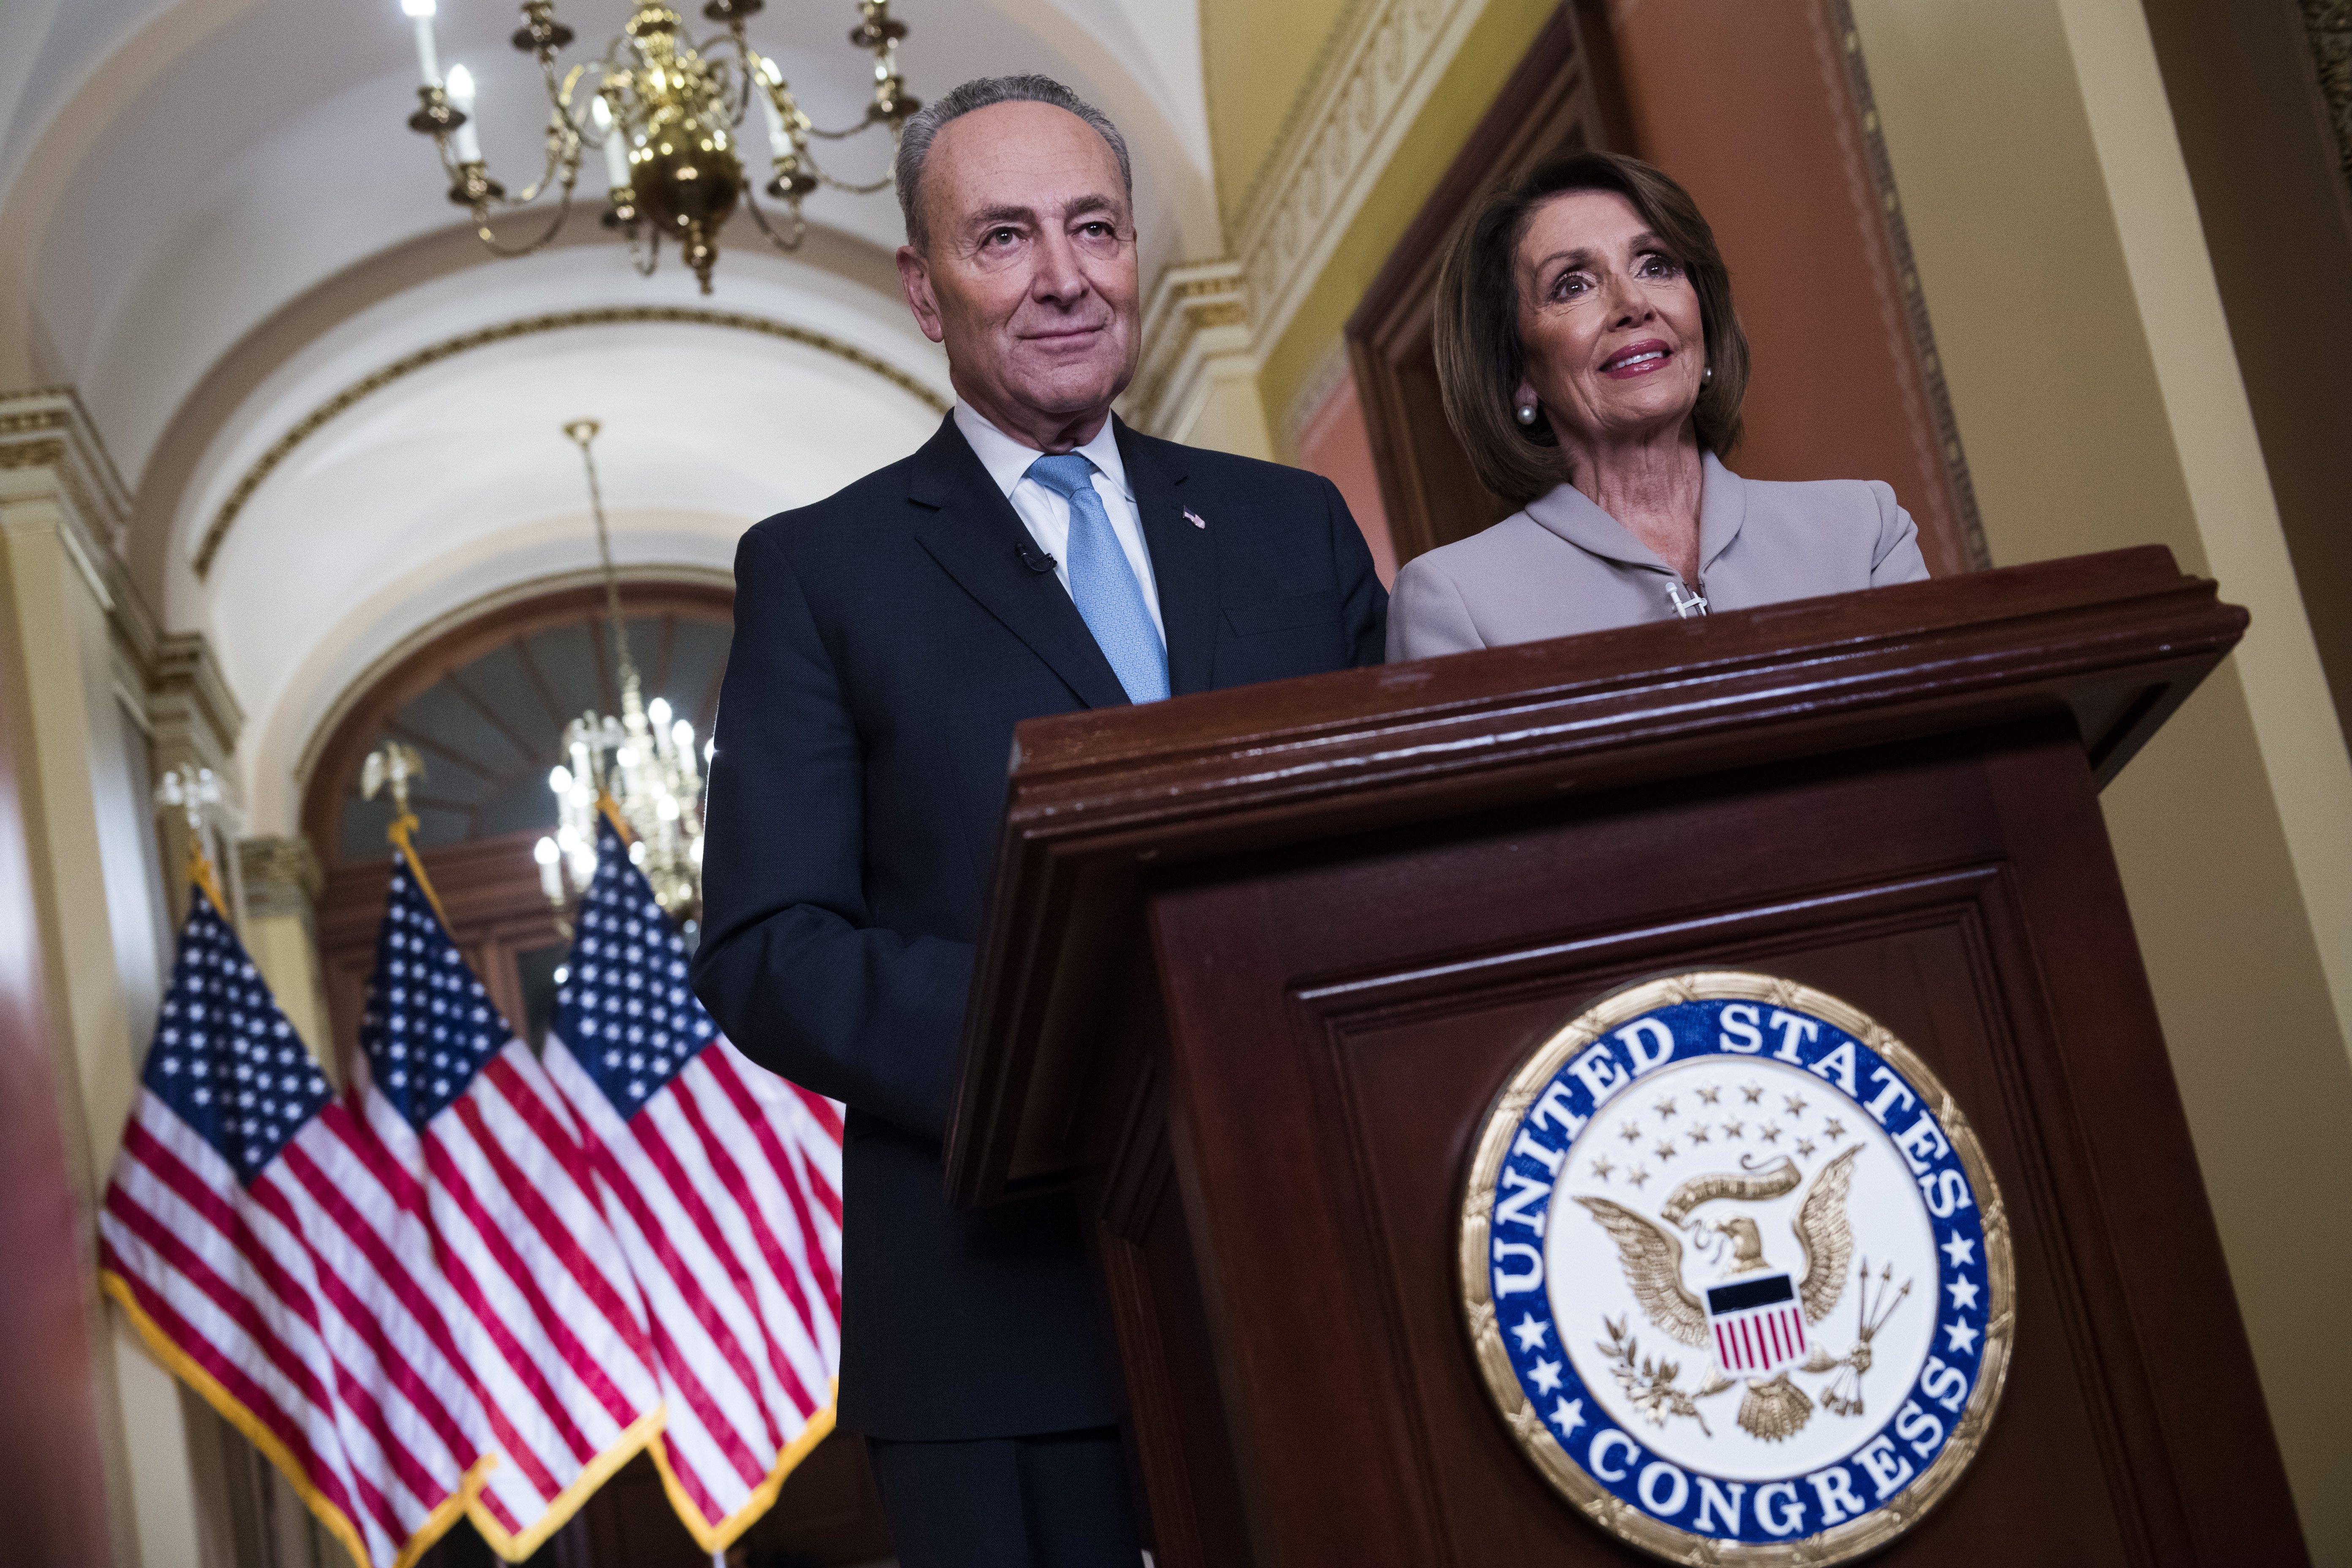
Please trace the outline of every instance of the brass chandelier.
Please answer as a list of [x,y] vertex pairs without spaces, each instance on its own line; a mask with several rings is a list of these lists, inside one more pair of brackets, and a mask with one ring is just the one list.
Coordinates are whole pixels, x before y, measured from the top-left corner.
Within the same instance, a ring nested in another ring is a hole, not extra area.
[[[896,54],[908,28],[889,16],[889,0],[857,0],[860,21],[848,38],[873,57],[873,95],[862,121],[840,131],[820,130],[801,111],[777,62],[753,49],[745,28],[765,0],[709,0],[701,14],[727,30],[698,46],[688,37],[678,12],[658,0],[642,2],[600,58],[559,74],[555,56],[575,35],[553,17],[553,0],[525,0],[512,46],[539,61],[550,105],[541,176],[515,195],[489,175],[475,125],[477,86],[463,64],[442,75],[432,29],[436,0],[402,0],[415,27],[422,106],[407,123],[433,139],[450,184],[449,201],[472,212],[481,241],[499,256],[528,256],[553,240],[567,220],[585,147],[602,145],[609,188],[604,224],[624,235],[639,272],[651,275],[665,235],[673,241],[709,294],[720,230],[740,202],[772,244],[789,253],[805,237],[802,201],[820,185],[863,195],[890,188],[890,175],[862,184],[842,182],[821,168],[809,152],[811,138],[839,141],[882,125],[893,142],[919,101],[906,93]],[[782,224],[772,223],[758,200],[734,134],[756,100],[765,120],[772,167],[763,191],[787,209]],[[490,226],[495,212],[530,205],[551,187],[558,193],[555,211],[544,230],[518,247],[501,245]],[[595,77],[583,106],[583,79]]]

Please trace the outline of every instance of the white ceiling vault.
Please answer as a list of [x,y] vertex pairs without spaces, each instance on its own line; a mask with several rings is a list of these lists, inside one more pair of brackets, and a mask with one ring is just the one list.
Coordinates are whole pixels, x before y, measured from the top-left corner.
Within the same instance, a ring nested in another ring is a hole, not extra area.
[[[726,568],[741,529],[767,513],[818,498],[924,440],[948,392],[942,358],[909,322],[887,259],[901,237],[894,201],[820,192],[808,205],[818,238],[798,258],[770,252],[744,217],[730,225],[710,299],[667,256],[658,277],[641,279],[593,226],[602,190],[580,205],[569,241],[526,260],[499,262],[468,250],[428,146],[402,123],[414,107],[413,52],[397,0],[9,0],[12,47],[0,55],[0,251],[55,377],[74,385],[141,499],[127,554],[168,626],[206,633],[249,720],[239,758],[250,832],[292,832],[298,809],[294,761],[347,688],[394,647],[469,603],[594,561],[578,456],[559,427],[582,416],[604,422],[597,450],[618,558],[636,567]],[[1037,69],[1065,79],[1118,119],[1134,148],[1145,269],[1218,253],[1195,6],[1190,0],[894,0],[912,33],[900,56],[913,92],[928,100],[970,75]],[[441,54],[475,70],[492,172],[518,184],[534,174],[544,104],[534,64],[507,45],[517,14],[508,0],[440,0]],[[774,0],[752,25],[821,125],[856,119],[867,85],[850,0]],[[497,337],[352,400],[266,468],[221,534],[224,503],[305,417],[405,358],[469,334]],[[692,321],[625,320],[499,335],[515,321],[665,305],[755,318],[793,336]],[[562,0],[580,58],[620,27],[627,0]],[[851,176],[880,172],[887,142],[870,135],[832,154]],[[193,562],[209,532],[218,548],[202,577]]]

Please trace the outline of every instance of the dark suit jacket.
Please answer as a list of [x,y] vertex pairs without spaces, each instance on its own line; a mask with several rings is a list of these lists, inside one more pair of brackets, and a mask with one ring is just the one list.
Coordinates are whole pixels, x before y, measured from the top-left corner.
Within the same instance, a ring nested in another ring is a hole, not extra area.
[[[992,869],[1014,723],[1030,717],[1125,702],[1123,690],[1059,581],[1022,563],[1028,532],[950,418],[923,448],[817,504],[757,524],[738,547],[734,639],[721,694],[709,797],[704,933],[692,967],[695,989],[731,1040],[756,1062],[847,1104],[842,1425],[883,1438],[943,1440],[1072,1429],[1118,1420],[1122,1404],[1114,1351],[1072,1197],[1056,1193],[971,1212],[946,1206],[940,1162],[977,932]],[[1157,576],[1175,696],[1381,661],[1386,602],[1361,535],[1332,484],[1311,474],[1142,437],[1120,425],[1117,436]]]

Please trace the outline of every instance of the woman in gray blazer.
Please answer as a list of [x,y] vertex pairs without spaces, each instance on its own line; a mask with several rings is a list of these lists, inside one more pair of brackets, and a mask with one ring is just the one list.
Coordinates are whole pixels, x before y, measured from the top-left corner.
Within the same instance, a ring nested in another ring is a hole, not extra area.
[[1454,248],[1441,275],[1433,336],[1446,416],[1485,484],[1524,508],[1482,533],[1420,555],[1399,573],[1388,621],[1388,658],[1407,659],[1924,579],[1927,574],[1912,521],[1881,481],[1769,482],[1742,479],[1720,461],[1738,441],[1749,355],[1712,232],[1687,194],[1664,174],[1632,157],[1588,151],[1556,156],[1491,196]]

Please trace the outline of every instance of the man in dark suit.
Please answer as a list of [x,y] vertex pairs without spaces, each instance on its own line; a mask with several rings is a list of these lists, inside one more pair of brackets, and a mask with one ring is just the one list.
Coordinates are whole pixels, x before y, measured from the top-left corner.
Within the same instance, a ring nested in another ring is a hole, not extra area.
[[946,346],[958,406],[922,449],[815,505],[768,519],[745,534],[709,793],[704,937],[693,966],[695,988],[731,1039],[756,1062],[847,1104],[842,1426],[866,1435],[905,1568],[1133,1568],[1139,1534],[1117,1435],[1123,1405],[1117,1359],[1076,1204],[1063,1193],[966,1212],[947,1207],[940,1159],[978,927],[990,879],[1014,724],[1020,720],[1379,662],[1387,605],[1363,539],[1331,484],[1296,470],[1141,437],[1109,415],[1136,364],[1139,290],[1127,152],[1115,127],[1057,83],[1031,76],[967,82],[908,122],[898,166],[910,242],[898,256],[909,305],[928,334]]

